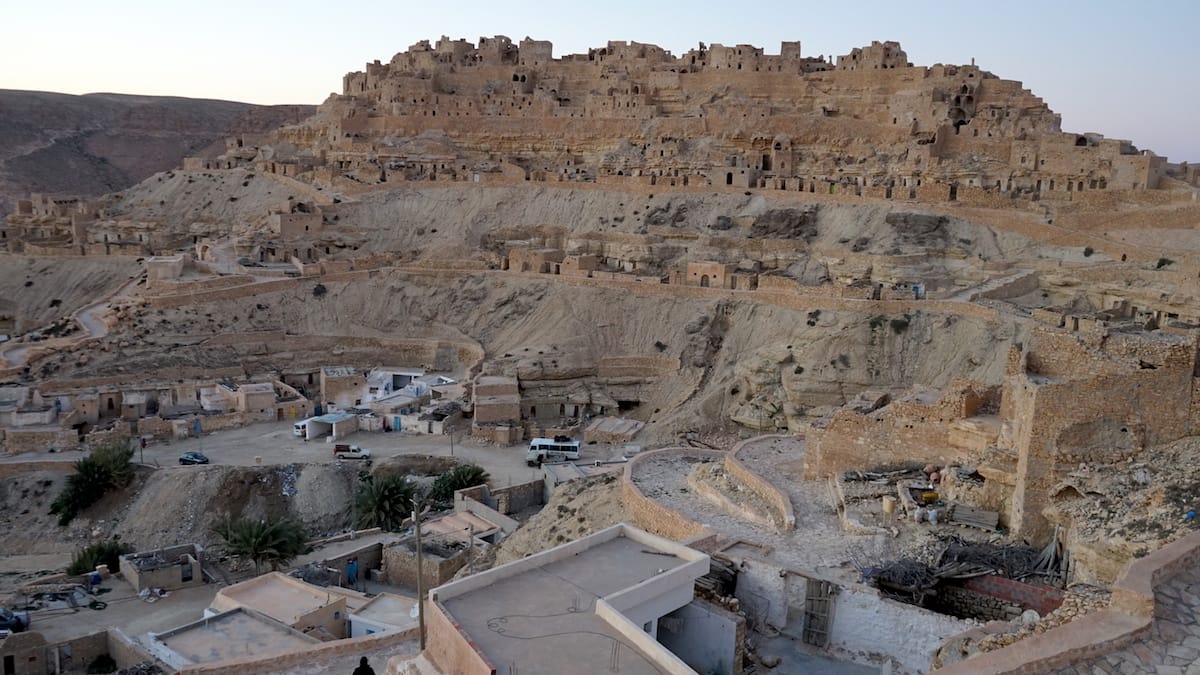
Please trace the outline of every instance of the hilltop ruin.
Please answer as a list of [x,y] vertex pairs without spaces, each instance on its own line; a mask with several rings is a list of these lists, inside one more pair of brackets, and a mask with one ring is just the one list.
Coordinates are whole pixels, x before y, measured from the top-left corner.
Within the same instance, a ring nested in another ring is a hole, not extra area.
[[[621,467],[587,489],[605,503],[604,525],[624,522],[704,551],[747,585],[714,595],[759,634],[790,629],[805,643],[912,672],[988,651],[1025,636],[1018,627],[988,636],[965,631],[961,618],[983,621],[1038,611],[1041,632],[1095,609],[1122,643],[1154,592],[1126,580],[1148,574],[1155,585],[1193,553],[1200,419],[1199,173],[1123,141],[1061,130],[1059,115],[1032,93],[973,64],[914,66],[895,42],[876,42],[835,58],[803,56],[799,42],[784,42],[776,56],[754,46],[701,45],[679,57],[653,45],[620,42],[556,59],[550,42],[497,38],[425,41],[354,74],[307,119],[266,134],[231,136],[218,156],[188,157],[180,167],[99,199],[37,194],[20,201],[0,229],[0,335],[0,442],[7,466],[49,472],[83,448],[126,439],[189,443],[214,431],[262,426],[291,439],[433,437],[542,475],[548,486]],[[600,530],[564,498],[520,534],[520,556]],[[144,550],[186,544],[166,537],[206,536],[196,528],[90,522],[71,534],[133,533]],[[293,483],[253,508],[299,513],[311,529],[343,527],[345,512],[320,513]],[[578,438],[587,465],[521,466],[528,439]],[[171,467],[150,473],[143,494],[204,504],[226,480],[196,481],[193,499]],[[474,495],[503,517],[500,538],[520,526],[505,500],[542,491],[538,481]],[[906,645],[888,644],[846,625],[862,614],[914,628]],[[1019,546],[1037,565],[979,567],[986,546]],[[1100,648],[1088,642],[1075,653],[1029,651],[1028,667],[1058,667]],[[807,594],[830,601],[844,591],[842,624],[804,604]],[[352,495],[353,474],[301,473]],[[184,511],[143,498],[135,513]],[[26,542],[17,518],[0,541]],[[974,552],[972,561],[947,559],[950,550]],[[53,482],[21,484],[42,496]]]

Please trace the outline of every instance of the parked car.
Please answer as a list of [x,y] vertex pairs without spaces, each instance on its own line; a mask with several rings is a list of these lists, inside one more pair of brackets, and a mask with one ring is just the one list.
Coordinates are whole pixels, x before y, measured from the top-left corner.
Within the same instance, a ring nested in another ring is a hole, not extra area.
[[0,631],[7,631],[11,633],[18,633],[27,630],[30,624],[30,618],[28,613],[17,613],[5,608],[0,608]]
[[335,458],[358,459],[366,459],[370,458],[370,451],[359,446],[353,445],[337,444],[334,449],[333,454]]
[[182,465],[188,465],[209,464],[210,462],[209,458],[200,452],[191,451],[183,454],[179,457],[179,463]]

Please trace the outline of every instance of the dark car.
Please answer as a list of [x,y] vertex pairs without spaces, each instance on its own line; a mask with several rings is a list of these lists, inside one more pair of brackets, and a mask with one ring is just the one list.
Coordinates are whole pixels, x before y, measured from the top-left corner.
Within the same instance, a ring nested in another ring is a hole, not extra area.
[[180,456],[179,461],[180,465],[188,465],[209,464],[210,462],[209,458],[200,452],[191,451],[185,453]]
[[18,633],[27,630],[30,624],[30,619],[28,613],[23,613],[19,614],[4,608],[0,608],[0,631],[8,631],[12,633]]

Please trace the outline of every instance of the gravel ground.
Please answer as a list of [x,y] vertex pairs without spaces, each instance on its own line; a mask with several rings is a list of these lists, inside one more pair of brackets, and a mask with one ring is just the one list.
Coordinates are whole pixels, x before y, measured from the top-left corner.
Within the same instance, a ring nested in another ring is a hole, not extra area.
[[890,549],[888,538],[845,534],[829,504],[829,497],[824,482],[801,480],[801,470],[804,444],[802,439],[765,439],[746,445],[739,457],[753,470],[787,491],[792,500],[797,519],[797,529],[781,532],[749,522],[726,512],[712,502],[687,490],[687,474],[700,462],[706,459],[702,454],[653,457],[639,464],[633,477],[635,484],[648,496],[683,513],[723,535],[763,545],[772,549],[766,558],[785,567],[799,571],[820,572],[839,579],[857,579],[857,572],[852,569],[851,558],[862,550],[869,554]]

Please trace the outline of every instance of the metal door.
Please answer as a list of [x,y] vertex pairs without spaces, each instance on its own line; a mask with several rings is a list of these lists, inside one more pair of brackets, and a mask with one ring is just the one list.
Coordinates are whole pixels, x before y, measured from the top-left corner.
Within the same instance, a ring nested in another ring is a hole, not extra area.
[[805,616],[803,634],[803,643],[823,648],[828,646],[830,640],[829,631],[833,606],[833,584],[825,581],[809,579],[807,583],[807,591],[805,603]]

